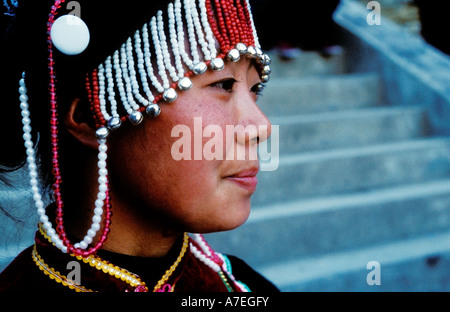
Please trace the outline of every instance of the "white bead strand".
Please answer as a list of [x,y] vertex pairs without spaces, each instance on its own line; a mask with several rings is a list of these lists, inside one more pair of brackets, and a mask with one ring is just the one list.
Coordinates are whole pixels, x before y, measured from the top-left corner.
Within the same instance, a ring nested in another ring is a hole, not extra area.
[[192,59],[194,66],[200,62],[200,58],[198,52],[198,47],[194,26],[191,9],[191,5],[190,0],[185,0],[184,2],[185,14],[187,25],[187,29],[188,37],[190,45],[190,50],[192,57]]
[[104,76],[105,70],[103,64],[100,64],[98,68],[98,77],[99,93],[98,93],[100,105],[100,110],[103,116],[108,121],[111,117],[107,111],[106,108],[106,102],[105,98],[106,94],[105,79],[105,74]]
[[154,97],[150,89],[149,82],[148,84],[147,74],[145,70],[145,60],[144,55],[142,51],[142,44],[141,44],[143,39],[141,38],[139,30],[137,30],[134,35],[135,41],[135,49],[137,57],[137,65],[142,85],[145,95],[146,95],[149,102],[153,102],[155,98]]
[[[132,39],[128,38],[126,45],[126,54],[129,72],[128,71],[129,76],[129,80],[126,81],[127,85],[127,89],[132,91],[132,93],[139,103],[145,106],[147,106],[150,104],[149,101],[142,96],[139,89],[140,89],[139,84],[137,80],[137,74],[135,69],[135,65],[133,51]],[[138,111],[139,105],[136,104],[133,108]]]
[[127,111],[130,115],[134,112],[139,110],[139,106],[135,101],[133,95],[133,89],[131,81],[129,74],[130,60],[128,57],[127,49],[127,45],[128,39],[127,42],[121,46],[120,51],[121,66],[123,79],[126,92],[126,95],[131,111],[127,110]]
[[148,30],[149,24],[145,24],[142,29],[142,40],[144,44],[144,59],[147,70],[147,74],[152,84],[156,89],[158,93],[162,93],[164,92],[164,88],[154,73],[153,65],[151,59],[151,51],[150,40]]
[[35,159],[35,154],[31,137],[31,133],[32,129],[30,123],[31,123],[28,103],[27,90],[25,84],[25,74],[19,82],[20,86],[19,90],[21,103],[20,105],[22,112],[22,117],[24,145],[26,149],[28,168],[29,169],[30,183],[33,197],[39,218],[47,232],[60,249],[66,253],[67,249],[63,244],[53,227],[46,214],[44,204],[41,196],[39,192],[37,167]]
[[108,184],[107,174],[108,176],[108,171],[106,167],[107,151],[106,139],[99,139],[98,141],[99,145],[98,150],[99,150],[98,157],[98,176],[99,174],[98,183],[99,183],[98,190],[97,199],[95,202],[94,216],[92,218],[92,224],[90,228],[85,236],[82,241],[74,245],[75,249],[76,248],[86,249],[96,235],[101,226],[100,227],[100,223],[102,219],[104,202],[106,198],[107,194],[106,193],[108,189],[107,182]]
[[168,47],[166,35],[165,36],[164,24],[163,15],[162,11],[158,11],[157,16],[157,25],[161,46],[165,67],[169,73],[169,74],[172,79],[172,81],[176,82],[180,79],[177,75],[175,67],[172,64],[171,58]]
[[204,30],[201,25],[198,12],[196,7],[195,0],[190,0],[190,11],[195,29],[197,34],[198,39],[197,46],[199,43],[202,53],[203,51],[204,58],[207,62],[211,60],[211,51],[209,51],[209,46],[207,42],[205,40]]
[[120,59],[119,52],[120,51],[116,50],[113,55],[113,65],[115,73],[115,79],[117,87],[119,91],[121,102],[128,114],[131,114],[133,111],[129,103],[128,102],[127,95],[125,91],[122,72],[121,64]]
[[203,27],[204,32],[205,32],[208,43],[211,56],[211,58],[213,58],[217,57],[216,41],[215,41],[213,33],[208,20],[207,10],[206,7],[205,0],[199,0],[199,4],[201,20]]
[[110,108],[112,117],[108,121],[108,127],[111,129],[116,129],[120,127],[122,122],[118,113],[117,108],[117,103],[114,88],[115,87],[113,74],[112,67],[111,58],[109,55],[105,61],[105,74],[107,81],[107,89],[108,99],[111,106]]
[[164,58],[163,54],[157,26],[156,17],[153,17],[150,22],[150,29],[152,37],[155,50],[157,67],[158,69],[158,73],[163,82],[163,86],[164,90],[161,93],[170,88],[170,83],[168,79],[164,62]]
[[209,258],[199,250],[191,243],[190,244],[190,249],[194,256],[206,265],[218,273],[221,271],[221,267],[216,263]]
[[176,27],[176,21],[174,9],[174,6],[171,2],[168,7],[168,24],[170,40],[175,61],[175,66],[178,72],[178,78],[181,79],[184,77],[184,70],[180,53],[180,49],[179,48]]
[[55,244],[63,253],[67,253],[67,248],[63,243],[54,229],[46,213],[44,203],[41,195],[39,192],[37,166],[35,158],[35,153],[32,140],[31,131],[32,131],[28,101],[26,85],[25,84],[25,72],[19,82],[20,104],[22,117],[24,145],[26,149],[28,167],[31,187],[33,198],[39,219],[47,233]]
[[176,0],[174,5],[175,9],[175,16],[177,28],[177,32],[178,42],[179,52],[184,62],[188,67],[192,71],[194,67],[194,64],[192,60],[189,56],[185,49],[185,36],[184,25],[182,15],[182,9],[181,2],[180,0]]
[[114,81],[113,73],[112,69],[111,56],[108,56],[105,62],[105,68],[106,76],[108,83],[107,91],[108,95],[108,99],[111,105],[111,113],[113,117],[119,117],[119,115],[117,111],[117,106],[116,95],[114,89],[115,86]]
[[192,235],[194,239],[199,245],[204,253],[209,257],[211,257],[213,256],[210,249],[209,249],[204,240],[202,235],[200,234],[194,233],[196,234],[192,234]]

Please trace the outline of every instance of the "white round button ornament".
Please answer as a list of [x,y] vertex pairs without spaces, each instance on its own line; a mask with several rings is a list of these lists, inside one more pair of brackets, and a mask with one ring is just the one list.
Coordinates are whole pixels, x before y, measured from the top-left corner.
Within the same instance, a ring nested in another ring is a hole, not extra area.
[[78,17],[74,15],[63,15],[54,22],[52,26],[50,35],[54,46],[61,52],[67,55],[76,55],[82,53],[87,47],[89,43],[90,39],[90,35],[89,30],[87,26],[83,20]]

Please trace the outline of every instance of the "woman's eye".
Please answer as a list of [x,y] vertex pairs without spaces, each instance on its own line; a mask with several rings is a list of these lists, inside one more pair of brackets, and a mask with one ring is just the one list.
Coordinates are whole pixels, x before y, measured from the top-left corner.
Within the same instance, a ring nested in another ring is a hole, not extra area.
[[228,92],[232,92],[233,91],[233,87],[236,81],[235,79],[234,79],[231,78],[216,82],[210,85],[213,87],[219,88],[224,90]]
[[256,84],[251,88],[251,92],[255,93],[258,96],[260,96],[262,93],[265,87],[266,86],[262,83],[258,83]]

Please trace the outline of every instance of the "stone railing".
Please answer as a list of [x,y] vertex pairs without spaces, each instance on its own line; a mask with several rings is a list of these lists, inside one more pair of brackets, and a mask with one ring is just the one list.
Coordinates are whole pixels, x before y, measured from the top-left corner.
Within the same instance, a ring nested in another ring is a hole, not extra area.
[[367,18],[368,14],[374,13],[359,2],[348,0],[342,0],[334,16],[335,20],[343,29],[347,54],[347,66],[349,71],[375,71],[381,75],[383,83],[383,98],[386,104],[393,105],[422,105],[426,107],[430,125],[430,134],[450,135],[450,57],[425,42],[421,37],[410,32],[384,17],[382,7],[380,17],[381,25],[368,23]]

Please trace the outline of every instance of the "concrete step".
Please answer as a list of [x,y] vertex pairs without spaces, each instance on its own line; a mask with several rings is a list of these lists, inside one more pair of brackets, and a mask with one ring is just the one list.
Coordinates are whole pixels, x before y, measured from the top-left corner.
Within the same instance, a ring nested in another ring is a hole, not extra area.
[[267,85],[258,103],[264,113],[270,117],[274,116],[293,115],[318,112],[345,110],[357,108],[375,106],[383,102],[379,76],[374,73],[355,73],[353,74],[307,77],[301,78],[273,78]]
[[318,52],[302,51],[298,58],[291,60],[284,60],[280,59],[275,50],[265,52],[272,58],[271,67],[272,71],[271,78],[290,77],[304,77],[316,75],[332,75],[341,74],[346,72],[346,66],[345,61],[346,57],[344,53],[340,55],[334,56],[327,58],[322,57]]
[[[432,182],[400,186],[342,195],[300,200],[282,204],[276,202],[260,207],[253,207],[249,220],[242,226],[232,231],[207,235],[208,240],[218,251],[237,255],[255,266],[262,266],[284,261],[318,256],[330,253],[394,241],[446,230],[450,229],[450,179],[432,181]],[[259,241],[263,244],[254,244]]]
[[379,107],[337,112],[330,112],[278,117],[271,118],[272,124],[280,127],[279,141],[280,153],[284,154],[309,151],[330,148],[346,147],[404,140],[425,136],[427,134],[426,119],[424,108],[416,107],[396,106],[398,107]]
[[[328,254],[321,257],[315,257],[278,263],[264,267],[257,268],[264,275],[271,280],[283,291],[324,291],[367,292],[378,291],[411,292],[450,291],[450,232],[444,232],[424,236],[408,240],[397,241],[367,248]],[[368,285],[367,280],[369,273],[378,273],[380,285]],[[375,272],[375,268],[368,262],[377,261],[379,265],[379,271]]]
[[443,178],[450,176],[450,138],[444,137],[442,138],[429,138],[350,148],[311,152],[292,155],[280,155],[279,160],[279,165],[276,171],[263,171],[258,174],[259,190],[253,195],[252,200],[255,205],[262,205],[274,202],[281,202],[304,198],[364,191],[376,188],[394,186],[407,183],[418,183]]

